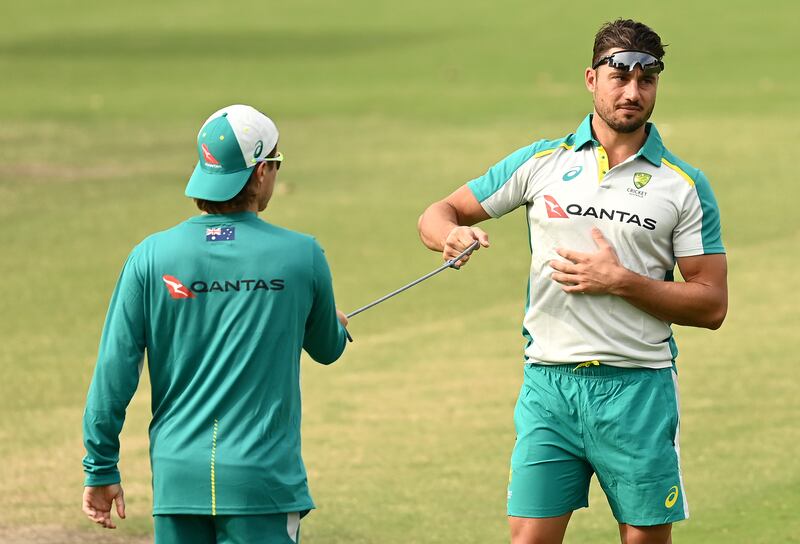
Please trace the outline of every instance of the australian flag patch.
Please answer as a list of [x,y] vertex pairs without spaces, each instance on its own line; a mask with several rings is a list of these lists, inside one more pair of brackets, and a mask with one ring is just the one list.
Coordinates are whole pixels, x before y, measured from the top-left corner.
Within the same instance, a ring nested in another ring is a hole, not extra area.
[[230,241],[235,240],[235,227],[211,227],[206,229],[206,242]]

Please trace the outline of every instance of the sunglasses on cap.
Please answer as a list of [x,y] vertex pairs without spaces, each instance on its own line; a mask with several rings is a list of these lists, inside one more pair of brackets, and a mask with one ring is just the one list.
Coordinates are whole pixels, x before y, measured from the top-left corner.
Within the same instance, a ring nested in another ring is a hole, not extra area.
[[604,57],[593,64],[592,68],[596,69],[603,64],[607,64],[613,69],[629,71],[633,71],[637,63],[646,75],[658,74],[663,71],[665,67],[663,62],[651,54],[642,51],[634,50],[623,50]]
[[284,159],[284,156],[282,152],[278,152],[275,157],[266,157],[258,160],[255,162],[275,162],[276,169],[279,170],[282,163]]

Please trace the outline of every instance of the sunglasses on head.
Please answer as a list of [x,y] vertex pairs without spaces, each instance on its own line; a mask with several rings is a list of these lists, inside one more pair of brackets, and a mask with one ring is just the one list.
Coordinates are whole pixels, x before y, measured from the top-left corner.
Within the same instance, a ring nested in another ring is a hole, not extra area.
[[593,64],[592,68],[596,69],[603,64],[607,64],[613,69],[629,71],[633,71],[637,63],[646,75],[657,74],[663,71],[665,67],[663,62],[651,54],[642,51],[634,50],[623,50],[611,54],[600,59]]

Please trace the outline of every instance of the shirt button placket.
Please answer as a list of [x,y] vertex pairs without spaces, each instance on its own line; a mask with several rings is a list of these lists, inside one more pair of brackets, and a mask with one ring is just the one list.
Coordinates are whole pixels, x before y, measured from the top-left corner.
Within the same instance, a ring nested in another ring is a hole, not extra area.
[[605,153],[601,152],[599,156],[601,167],[600,174],[601,172],[601,178],[604,178],[608,171],[606,168],[607,162],[607,156]]

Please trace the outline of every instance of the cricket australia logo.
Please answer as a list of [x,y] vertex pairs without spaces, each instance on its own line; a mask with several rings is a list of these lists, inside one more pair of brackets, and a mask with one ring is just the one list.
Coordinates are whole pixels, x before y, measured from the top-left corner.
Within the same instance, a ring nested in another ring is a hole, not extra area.
[[649,183],[653,175],[646,173],[642,172],[638,172],[634,174],[633,179],[634,186],[638,189],[640,189]]
[[628,187],[626,192],[630,195],[635,196],[640,198],[644,198],[647,194],[647,192],[641,189],[652,179],[652,175],[644,172],[636,172],[633,177],[633,184],[635,188]]

